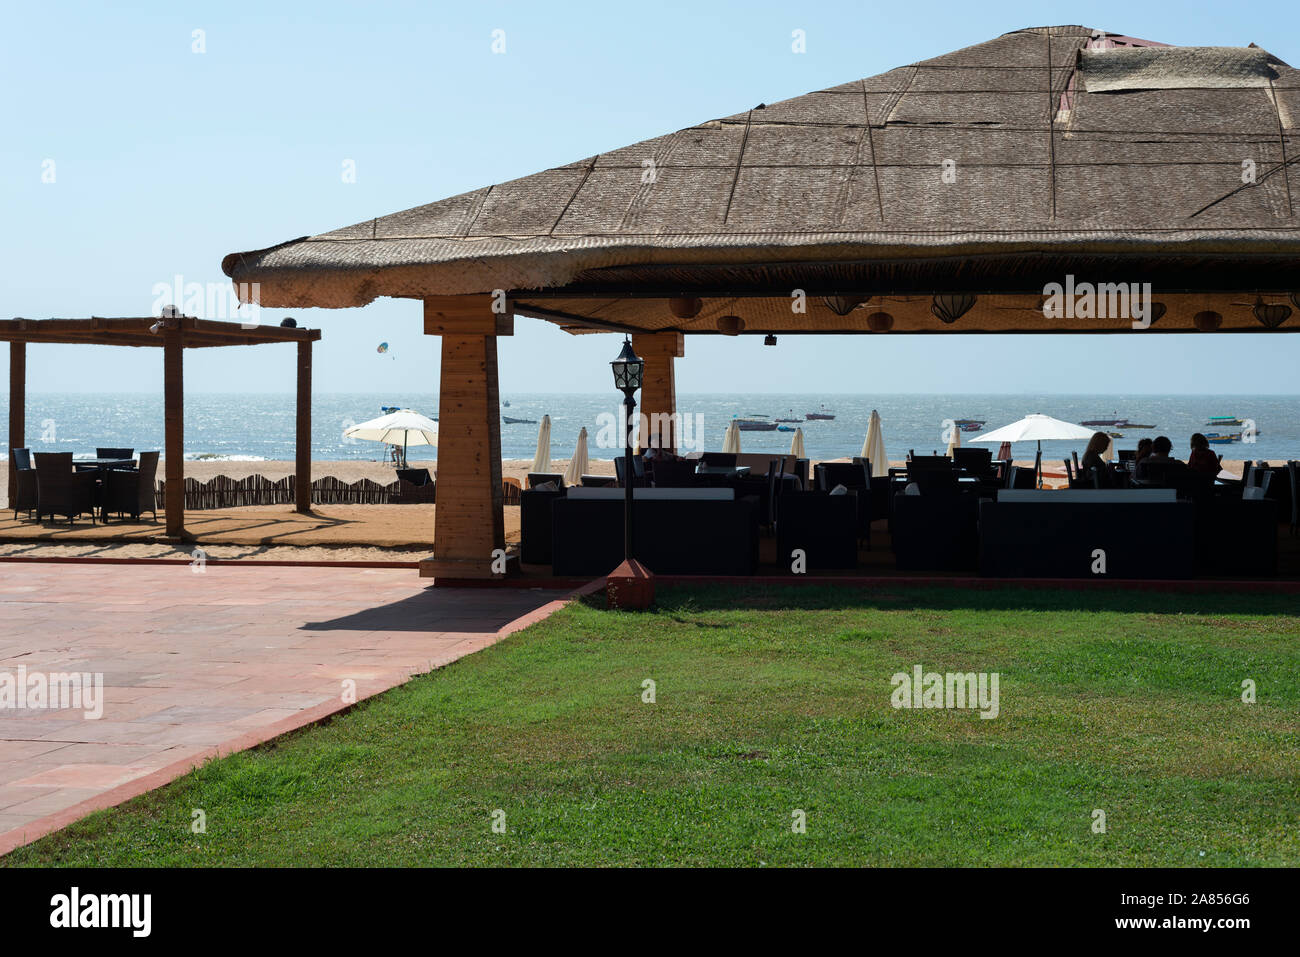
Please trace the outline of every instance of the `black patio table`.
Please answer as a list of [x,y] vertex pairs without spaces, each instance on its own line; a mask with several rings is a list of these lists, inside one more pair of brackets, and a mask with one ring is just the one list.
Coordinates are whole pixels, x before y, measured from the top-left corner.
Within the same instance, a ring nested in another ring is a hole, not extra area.
[[740,477],[748,475],[750,471],[750,466],[719,466],[699,465],[696,471],[696,475],[709,476]]

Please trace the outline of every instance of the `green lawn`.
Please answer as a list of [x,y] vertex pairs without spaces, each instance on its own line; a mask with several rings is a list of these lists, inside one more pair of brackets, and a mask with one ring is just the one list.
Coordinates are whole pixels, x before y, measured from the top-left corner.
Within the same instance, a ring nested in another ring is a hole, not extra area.
[[[90,818],[3,859],[9,865],[984,865],[1300,865],[1300,619],[1292,596],[985,589],[661,589],[657,610],[637,615],[577,604],[485,651],[395,689],[326,724],[208,765],[162,789]],[[984,721],[975,711],[893,709],[890,676],[918,665],[937,672],[999,672],[1000,716]],[[1258,703],[1242,703],[1240,683],[1249,677],[1258,686]],[[206,811],[207,834],[191,834],[191,813]],[[1094,808],[1106,812],[1106,833],[1092,832]],[[644,679],[656,682],[656,703],[642,703]],[[795,809],[806,812],[806,834],[791,829]],[[496,809],[504,811],[505,833],[491,829]]]

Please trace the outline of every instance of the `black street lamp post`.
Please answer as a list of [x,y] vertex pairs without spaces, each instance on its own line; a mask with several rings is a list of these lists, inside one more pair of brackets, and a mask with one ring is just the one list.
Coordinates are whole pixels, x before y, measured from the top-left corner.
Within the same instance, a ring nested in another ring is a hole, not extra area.
[[625,338],[621,353],[611,364],[616,388],[624,393],[625,455],[624,483],[625,487],[625,560],[633,560],[633,491],[634,481],[632,435],[632,414],[635,407],[634,392],[641,387],[644,362],[634,353],[630,339]]

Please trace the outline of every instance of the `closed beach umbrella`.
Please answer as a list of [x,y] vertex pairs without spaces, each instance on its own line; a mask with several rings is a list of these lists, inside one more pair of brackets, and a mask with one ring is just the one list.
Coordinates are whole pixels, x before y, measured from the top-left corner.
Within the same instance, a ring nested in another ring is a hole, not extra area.
[[804,435],[801,428],[796,428],[792,439],[790,455],[798,459],[805,457]]
[[1088,440],[1094,435],[1094,430],[1060,420],[1044,414],[1031,414],[1022,419],[972,440],[978,443],[1012,443],[1026,441],[1033,441],[1037,443],[1036,471],[1041,460],[1041,441],[1067,441]]
[[406,462],[406,447],[422,445],[436,447],[438,442],[438,426],[436,422],[410,409],[400,409],[373,420],[352,426],[343,432],[345,437],[381,442],[402,448],[402,464]]
[[1108,444],[1103,454],[1103,459],[1106,461],[1114,461],[1116,456],[1114,437],[1108,437]]
[[739,454],[741,450],[740,443],[740,433],[738,421],[733,420],[728,427],[724,439],[722,450],[723,454]]
[[954,454],[954,450],[961,447],[961,430],[954,424],[952,435],[947,446],[946,455],[951,459]]
[[584,426],[580,431],[574,453],[564,474],[565,485],[576,486],[581,483],[581,478],[588,468],[588,433]]
[[1011,443],[1007,441],[1002,442],[996,455],[996,458],[1001,461],[1005,461],[1010,459],[1012,454],[1011,449]]
[[536,452],[531,471],[535,473],[546,473],[550,471],[550,457],[551,423],[548,415],[544,415],[539,427],[539,432]]
[[882,477],[888,475],[889,464],[883,438],[883,431],[880,417],[877,411],[873,410],[870,417],[867,435],[862,448],[862,456],[870,462],[873,477]]

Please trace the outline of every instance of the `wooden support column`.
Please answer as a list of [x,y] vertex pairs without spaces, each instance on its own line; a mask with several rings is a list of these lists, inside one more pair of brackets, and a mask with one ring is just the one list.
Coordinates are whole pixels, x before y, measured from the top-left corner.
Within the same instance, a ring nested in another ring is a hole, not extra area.
[[[666,332],[662,333],[632,335],[633,349],[644,361],[640,412],[647,417],[649,436],[638,435],[638,446],[643,450],[655,444],[675,452],[678,440],[677,423],[672,417],[677,412],[676,405],[674,359],[684,356],[684,337],[682,333]],[[657,429],[654,418],[656,414],[669,417],[661,420],[662,424]]]
[[[10,341],[9,405],[8,446],[10,450],[25,447],[25,393],[26,371],[26,342]],[[13,467],[13,460],[11,454],[8,472],[7,492],[10,505],[16,500],[17,474]]]
[[296,510],[301,513],[310,513],[312,501],[311,452],[312,344],[308,339],[297,343],[297,394],[296,403],[295,498]]
[[183,436],[184,414],[183,387],[183,342],[180,328],[164,329],[164,351],[165,467],[165,502],[166,535],[170,538],[184,538],[184,485]]
[[429,297],[424,300],[425,334],[441,336],[441,370],[433,559],[420,562],[420,576],[449,580],[500,577],[502,562],[493,558],[494,550],[505,548],[497,355],[497,336],[513,335],[513,304],[489,295]]

